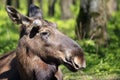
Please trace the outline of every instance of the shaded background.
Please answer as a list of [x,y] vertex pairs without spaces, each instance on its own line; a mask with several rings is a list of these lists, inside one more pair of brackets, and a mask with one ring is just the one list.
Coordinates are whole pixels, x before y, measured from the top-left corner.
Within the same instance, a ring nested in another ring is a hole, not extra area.
[[120,4],[119,6],[120,1],[118,0],[1,0],[0,3],[0,55],[1,55],[9,51],[14,50],[17,46],[18,41],[19,37],[19,26],[21,25],[15,25],[9,18],[6,12],[5,7],[7,5],[11,5],[18,9],[19,11],[25,15],[28,15],[28,6],[33,3],[42,8],[44,18],[49,21],[56,22],[59,30],[73,39],[77,41],[84,50],[85,55],[86,59],[87,65],[86,69],[79,71],[75,73],[71,72],[66,68],[64,66],[60,66],[63,72],[64,76],[64,80],[115,80],[120,80],[120,52],[120,8],[119,10]]

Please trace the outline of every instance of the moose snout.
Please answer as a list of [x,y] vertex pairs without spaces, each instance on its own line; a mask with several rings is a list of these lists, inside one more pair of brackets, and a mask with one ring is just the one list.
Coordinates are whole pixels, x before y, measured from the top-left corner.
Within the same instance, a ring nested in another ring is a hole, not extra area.
[[67,53],[65,60],[66,58],[65,62],[66,60],[67,66],[71,71],[75,72],[79,70],[80,69],[84,69],[86,67],[86,63],[82,49],[78,47],[76,47],[66,52],[66,55]]
[[65,63],[65,64],[68,68],[69,69],[74,72],[78,71],[80,69],[84,69],[86,67],[86,63],[84,58],[82,58],[79,56],[74,56],[76,57],[68,58],[70,59],[66,58]]
[[75,56],[72,61],[74,62],[72,62],[74,67],[74,68],[78,69],[82,69],[86,67],[86,63],[84,58],[81,58],[77,56]]
[[[70,59],[72,63],[74,68],[77,70],[82,69],[86,67],[86,62],[84,57],[84,53],[80,46],[74,46],[73,50],[72,48],[71,51],[71,55],[72,57]],[[70,56],[69,55],[69,57],[70,57]]]

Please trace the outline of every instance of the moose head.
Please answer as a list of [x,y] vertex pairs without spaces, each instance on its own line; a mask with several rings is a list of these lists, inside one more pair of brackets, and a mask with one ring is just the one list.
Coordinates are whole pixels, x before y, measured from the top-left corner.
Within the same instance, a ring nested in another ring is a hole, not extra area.
[[30,8],[29,17],[23,15],[18,12],[17,10],[10,6],[7,6],[7,10],[8,14],[12,21],[18,24],[22,24],[21,25],[20,37],[17,51],[20,52],[17,55],[20,54],[22,54],[23,52],[20,51],[23,51],[24,49],[24,55],[25,54],[29,56],[29,51],[33,52],[32,53],[32,55],[36,55],[40,57],[44,62],[58,65],[63,64],[70,70],[72,71],[76,71],[80,69],[85,67],[85,61],[83,51],[81,47],[74,41],[62,33],[56,28],[58,26],[54,23],[43,19],[41,11],[37,6],[31,5]]

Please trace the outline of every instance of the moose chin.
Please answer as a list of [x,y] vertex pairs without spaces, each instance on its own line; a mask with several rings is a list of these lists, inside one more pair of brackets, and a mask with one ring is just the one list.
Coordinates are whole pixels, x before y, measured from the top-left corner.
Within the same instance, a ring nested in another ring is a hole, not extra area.
[[18,43],[18,45],[14,51],[9,52],[1,57],[0,58],[0,80],[63,80],[63,76],[61,70],[59,69],[59,65],[63,64],[64,65],[71,71],[75,72],[83,68],[85,68],[86,65],[84,56],[82,48],[74,41],[62,33],[57,29],[57,25],[54,23],[43,19],[41,9],[38,7],[34,5],[31,5],[29,9],[29,17],[25,16],[20,13],[14,8],[10,6],[7,6],[6,9],[9,16],[12,21],[17,24],[21,24],[20,29],[20,37]]

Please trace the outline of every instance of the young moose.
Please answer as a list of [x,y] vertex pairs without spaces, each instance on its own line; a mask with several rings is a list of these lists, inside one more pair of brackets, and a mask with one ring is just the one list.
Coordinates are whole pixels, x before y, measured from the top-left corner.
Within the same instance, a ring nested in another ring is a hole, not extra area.
[[42,18],[42,14],[40,9],[36,6],[32,5],[30,7],[29,13],[29,17],[27,17],[21,14],[16,10],[13,7],[7,6],[6,10],[7,10],[9,16],[12,20],[14,22],[21,25],[20,37],[18,45],[16,49],[16,50],[13,51],[6,54],[0,58],[0,80],[61,80],[63,79],[62,74],[59,68],[57,67],[61,64],[64,64],[68,69],[74,72],[79,70],[80,69],[85,67],[85,61],[83,51],[78,44],[71,39],[66,36],[57,30],[56,25],[56,24],[45,20]]

